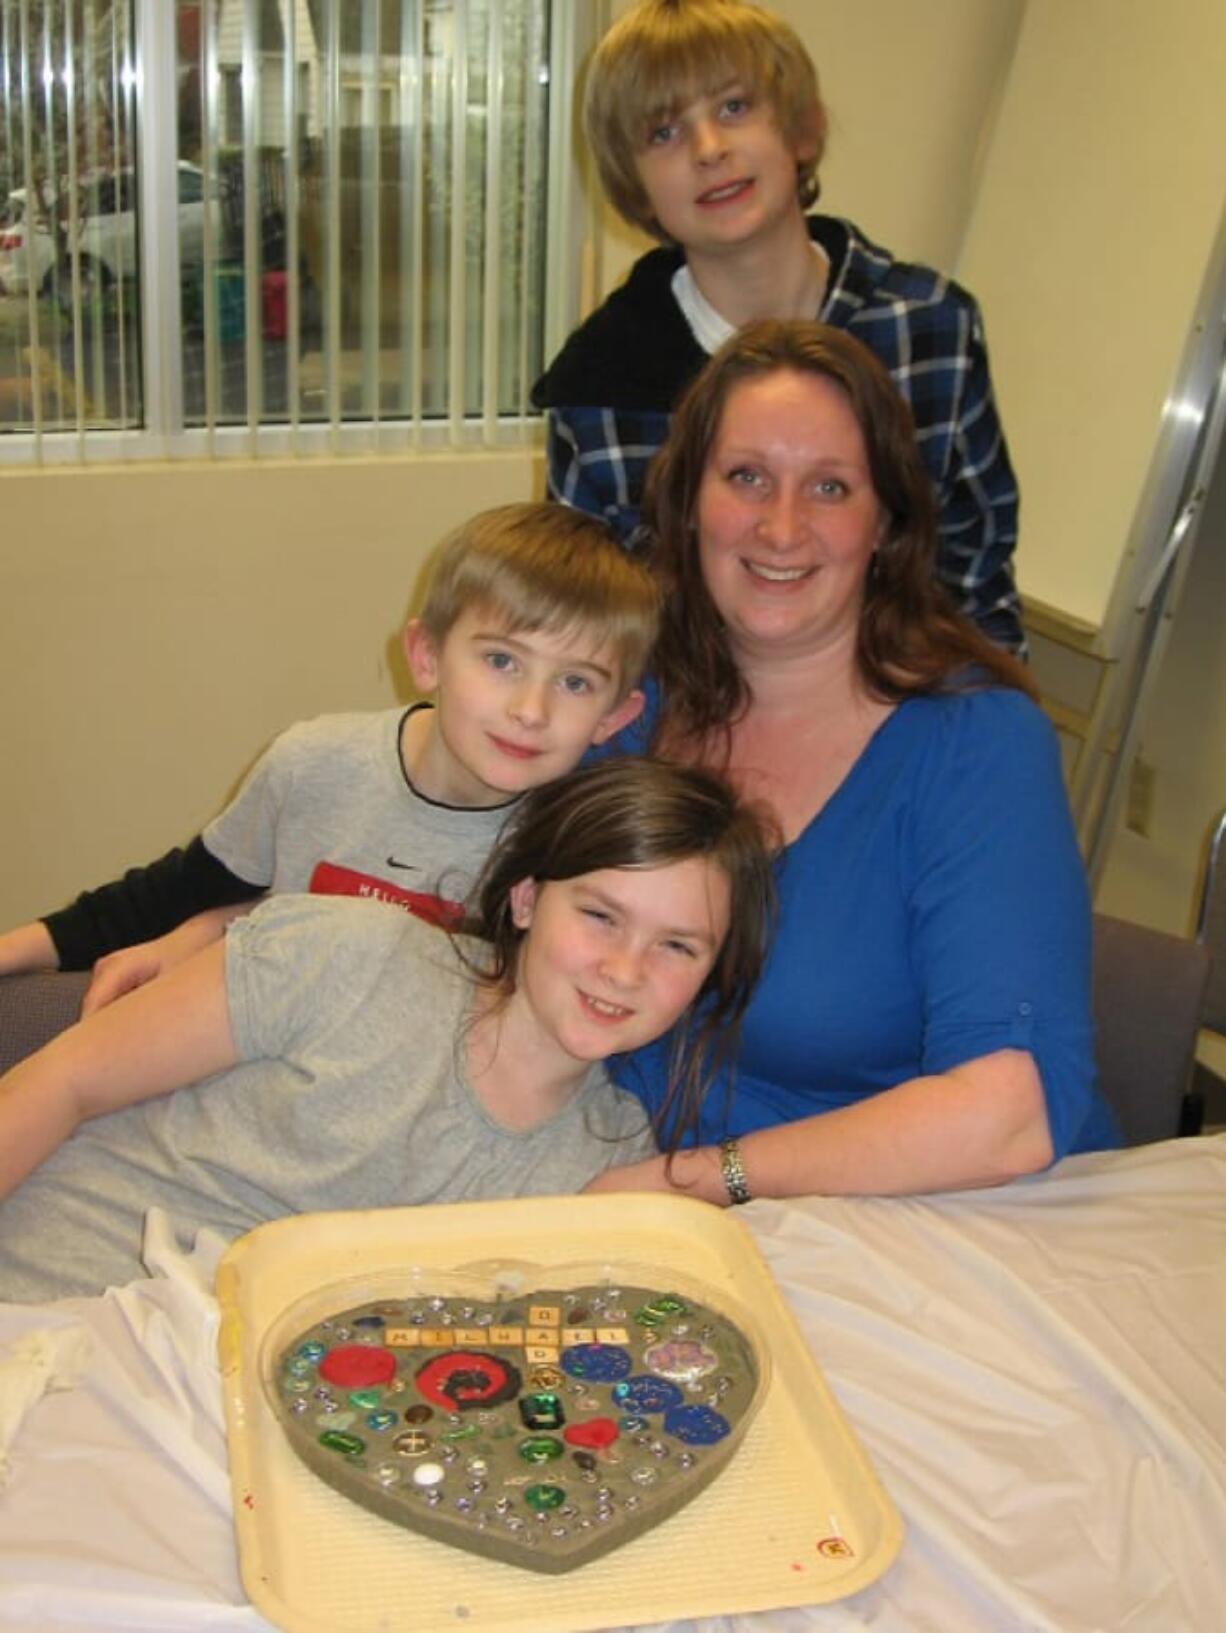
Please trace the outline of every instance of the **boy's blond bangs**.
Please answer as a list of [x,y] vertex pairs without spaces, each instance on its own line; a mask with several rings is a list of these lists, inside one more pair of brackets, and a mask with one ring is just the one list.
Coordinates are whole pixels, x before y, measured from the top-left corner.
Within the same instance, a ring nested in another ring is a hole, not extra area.
[[663,123],[687,103],[735,84],[769,103],[786,138],[797,145],[804,139],[817,142],[812,159],[798,165],[798,185],[802,209],[817,197],[816,171],[824,146],[825,119],[815,67],[798,36],[781,18],[735,0],[700,0],[692,6],[648,0],[627,13],[601,40],[591,64],[584,106],[585,130],[611,203],[633,224],[657,232],[638,174],[637,157],[654,122]]
[[565,638],[590,639],[592,652],[610,646],[618,662],[620,691],[624,693],[636,685],[648,663],[657,636],[661,594],[646,565],[626,555],[603,522],[562,504],[527,502],[485,511],[453,532],[439,548],[421,613],[422,623],[440,646],[460,615],[473,607],[487,613],[494,627],[509,634],[542,630]]

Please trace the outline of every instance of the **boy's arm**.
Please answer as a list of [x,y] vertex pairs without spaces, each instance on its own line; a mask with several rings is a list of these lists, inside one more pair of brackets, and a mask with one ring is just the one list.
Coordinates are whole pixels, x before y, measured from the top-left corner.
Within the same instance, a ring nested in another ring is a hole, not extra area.
[[240,878],[212,854],[198,835],[185,848],[175,848],[148,866],[131,869],[116,881],[83,893],[69,906],[45,917],[42,921],[57,955],[60,969],[86,970],[107,953],[161,936],[208,909],[254,901],[266,886]]
[[45,924],[39,920],[0,935],[0,976],[31,971],[59,969],[59,955]]
[[1026,646],[1012,560],[1018,533],[1018,486],[997,412],[979,312],[973,308],[962,385],[952,439],[950,465],[942,486],[939,530],[938,573],[962,611],[994,640],[1022,657]]
[[86,1120],[194,1082],[237,1063],[227,1004],[223,947],[219,942],[123,1001],[76,1024],[0,1078],[0,1198],[8,1194]]
[[668,434],[669,414],[655,411],[588,407],[557,407],[548,409],[546,455],[548,496],[602,519],[612,527],[623,544],[630,544],[640,523],[640,510],[648,465]]

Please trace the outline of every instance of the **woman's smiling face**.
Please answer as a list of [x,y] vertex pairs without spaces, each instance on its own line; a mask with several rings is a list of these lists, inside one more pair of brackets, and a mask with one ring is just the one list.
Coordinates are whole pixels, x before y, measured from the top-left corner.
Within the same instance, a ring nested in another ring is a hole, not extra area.
[[728,629],[733,651],[740,659],[802,654],[855,638],[870,561],[885,531],[886,516],[874,490],[863,435],[843,388],[823,376],[788,369],[744,380],[730,390],[699,483],[695,520],[704,582]]

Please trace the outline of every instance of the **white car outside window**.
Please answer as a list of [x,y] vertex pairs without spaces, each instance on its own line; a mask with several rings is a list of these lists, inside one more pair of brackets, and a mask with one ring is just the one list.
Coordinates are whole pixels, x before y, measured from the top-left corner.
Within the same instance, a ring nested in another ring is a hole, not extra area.
[[[77,240],[81,283],[85,292],[135,277],[139,267],[135,171],[126,168],[116,173],[106,172],[80,190],[87,213],[79,216]],[[32,217],[27,189],[11,191],[0,216],[0,291],[10,294],[26,294],[32,280],[39,294],[53,295],[58,280],[71,300],[71,252],[56,274],[54,241],[42,209],[36,206]],[[199,167],[180,160],[178,170],[180,267],[200,266],[203,255],[204,187]],[[214,223],[220,219],[214,202]]]

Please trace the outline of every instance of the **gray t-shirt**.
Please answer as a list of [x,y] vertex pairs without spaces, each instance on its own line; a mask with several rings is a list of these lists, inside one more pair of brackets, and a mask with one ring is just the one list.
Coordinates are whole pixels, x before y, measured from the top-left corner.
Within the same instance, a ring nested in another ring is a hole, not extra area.
[[241,878],[274,891],[345,895],[395,901],[429,918],[438,916],[432,902],[463,903],[515,801],[488,809],[457,808],[430,802],[415,789],[405,774],[398,745],[405,709],[324,716],[292,726],[275,739],[250,772],[231,804],[203,830],[206,848]]
[[[450,937],[393,907],[288,895],[270,899],[228,930],[225,980],[232,1028],[242,1064],[200,1083],[88,1122],[0,1206],[0,1299],[26,1301],[93,1293],[140,1275],[140,1231],[145,1208],[160,1204],[186,1229],[208,1224],[229,1238],[270,1219],[298,1212],[572,1192],[610,1165],[638,1160],[655,1149],[640,1102],[610,1083],[601,1066],[593,1066],[575,1097],[555,1116],[528,1131],[509,1131],[482,1109],[463,1071],[463,1034],[474,986]],[[458,945],[480,957],[480,942]]]

